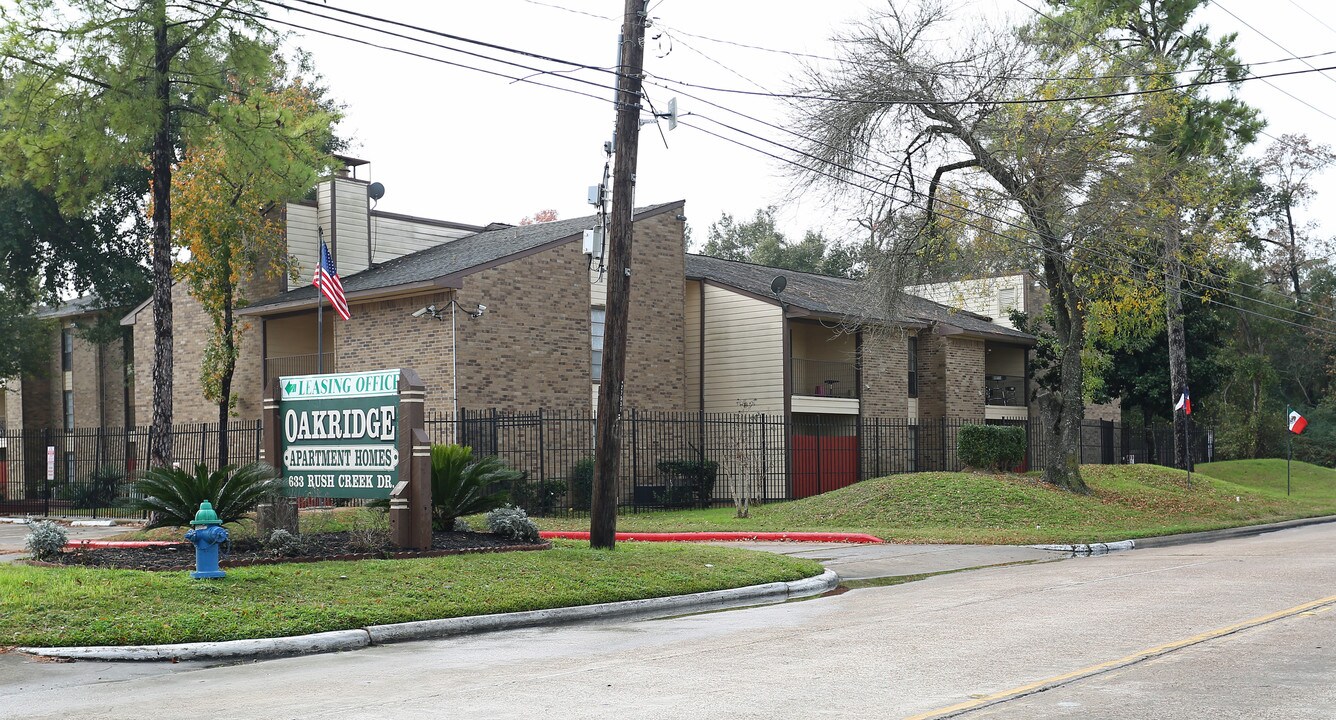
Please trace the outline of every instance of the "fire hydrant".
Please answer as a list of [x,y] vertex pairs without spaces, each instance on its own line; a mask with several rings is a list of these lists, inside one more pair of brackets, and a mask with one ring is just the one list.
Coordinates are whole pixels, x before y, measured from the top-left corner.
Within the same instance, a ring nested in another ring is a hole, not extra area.
[[195,545],[196,555],[196,570],[190,574],[193,579],[223,578],[227,575],[219,567],[220,546],[229,539],[229,534],[220,522],[221,521],[208,500],[202,502],[196,515],[190,524],[196,528],[186,533],[185,539]]

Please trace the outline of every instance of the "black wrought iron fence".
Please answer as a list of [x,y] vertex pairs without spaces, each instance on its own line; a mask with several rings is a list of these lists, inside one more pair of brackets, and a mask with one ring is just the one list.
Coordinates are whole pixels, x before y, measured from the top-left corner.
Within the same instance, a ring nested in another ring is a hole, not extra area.
[[[924,420],[828,415],[796,415],[787,422],[783,416],[754,413],[657,413],[630,411],[621,420],[622,448],[617,482],[619,503],[629,511],[728,505],[741,498],[758,503],[809,497],[873,477],[920,471],[959,471],[956,442],[961,427],[975,421],[953,418]],[[0,435],[0,514],[56,514],[101,517],[138,517],[131,507],[135,474],[148,466],[148,427],[13,431]],[[472,447],[476,456],[498,456],[524,478],[507,488],[514,502],[535,515],[587,514],[592,496],[596,421],[591,413],[464,411],[458,417],[428,416],[426,430],[434,443],[458,442]],[[1167,425],[1143,429],[1105,421],[1084,421],[1081,430],[1081,461],[1089,464],[1172,463],[1172,433]],[[216,424],[177,425],[172,432],[175,459],[186,468],[198,462],[217,466],[218,437]],[[229,461],[238,464],[259,460],[262,438],[259,421],[230,423]],[[1019,471],[1038,468],[1050,439],[1038,420],[1003,421],[1026,428],[1029,452]],[[1192,453],[1196,463],[1211,459],[1210,429],[1195,428]]]
[[[134,481],[139,471],[149,466],[148,426],[125,427],[26,430],[0,435],[0,514],[81,515],[93,517],[138,517],[142,514],[130,506],[135,496]],[[218,430],[216,424],[185,424],[172,427],[173,455],[179,465],[188,468],[202,462],[214,469],[218,464]],[[238,464],[259,460],[261,445],[261,427],[258,421],[230,422],[228,432],[229,462]]]

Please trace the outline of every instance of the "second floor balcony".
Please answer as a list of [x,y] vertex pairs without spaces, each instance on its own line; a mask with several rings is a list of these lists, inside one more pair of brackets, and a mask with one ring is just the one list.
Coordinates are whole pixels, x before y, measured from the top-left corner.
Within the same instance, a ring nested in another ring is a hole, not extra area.
[[859,398],[859,390],[854,362],[827,361],[806,359],[794,357],[791,361],[792,394],[796,396],[854,399]]

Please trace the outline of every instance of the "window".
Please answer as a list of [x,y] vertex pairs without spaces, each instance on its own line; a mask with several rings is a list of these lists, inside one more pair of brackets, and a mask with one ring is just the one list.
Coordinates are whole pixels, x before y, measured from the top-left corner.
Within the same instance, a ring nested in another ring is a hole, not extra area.
[[591,336],[592,358],[592,382],[601,382],[601,377],[605,320],[606,312],[604,308],[591,308]]
[[1009,320],[1009,314],[1012,310],[1017,309],[1017,297],[1018,293],[1015,287],[1002,288],[997,291],[998,313],[998,319],[1004,321]]
[[62,371],[73,371],[73,362],[72,358],[73,352],[73,332],[69,328],[62,330],[62,352],[61,357],[62,367]]
[[74,406],[73,391],[66,389],[63,393],[63,406],[64,420],[63,425],[65,430],[74,430]]
[[918,398],[917,379],[917,337],[911,336],[907,338],[908,354],[907,360],[908,372],[908,376],[907,380],[908,390],[908,397],[913,398]]

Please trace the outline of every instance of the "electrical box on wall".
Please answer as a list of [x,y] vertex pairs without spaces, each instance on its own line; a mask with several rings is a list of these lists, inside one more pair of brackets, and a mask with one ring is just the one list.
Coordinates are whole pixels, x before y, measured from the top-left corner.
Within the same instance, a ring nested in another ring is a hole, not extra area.
[[596,260],[602,260],[604,251],[604,233],[602,228],[584,229],[583,238],[583,250],[585,254]]

